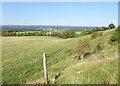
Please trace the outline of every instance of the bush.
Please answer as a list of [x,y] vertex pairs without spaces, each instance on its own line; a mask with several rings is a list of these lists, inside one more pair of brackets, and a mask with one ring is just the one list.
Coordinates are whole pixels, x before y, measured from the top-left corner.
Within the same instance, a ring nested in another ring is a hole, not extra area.
[[96,31],[101,31],[101,27],[97,27],[93,30]]
[[87,34],[92,34],[94,31],[94,29],[89,29],[91,30],[87,30]]
[[43,31],[38,34],[40,36],[46,36],[47,34],[47,32]]
[[94,31],[94,29],[91,29],[84,31],[80,33],[80,36],[88,35],[93,33]]
[[94,29],[90,29],[82,32],[80,35],[81,36],[92,34],[92,33],[100,31],[107,30],[110,28],[108,27],[97,27]]
[[100,44],[96,44],[98,45],[93,49],[93,53],[95,53],[99,51],[102,51],[103,49],[103,48]]
[[80,33],[80,36],[83,36],[89,34],[85,31],[84,31]]
[[65,39],[70,38],[72,38],[76,36],[76,32],[72,30],[68,30],[64,31],[61,35],[62,36],[58,36]]
[[77,53],[80,57],[82,60],[86,54],[91,54],[92,52],[92,45],[89,38],[83,38],[85,39],[80,39],[77,47],[76,46],[77,50]]
[[106,27],[96,27],[94,30],[94,32],[99,31],[108,30],[110,28]]
[[113,42],[118,41],[118,29],[116,29],[114,33],[112,35],[110,39],[110,43]]
[[62,34],[59,32],[53,32],[52,31],[51,36],[58,36],[58,37]]
[[108,27],[101,27],[103,31],[104,30],[108,30],[110,28]]
[[91,35],[92,39],[99,37],[101,37],[103,34],[103,32],[95,32]]

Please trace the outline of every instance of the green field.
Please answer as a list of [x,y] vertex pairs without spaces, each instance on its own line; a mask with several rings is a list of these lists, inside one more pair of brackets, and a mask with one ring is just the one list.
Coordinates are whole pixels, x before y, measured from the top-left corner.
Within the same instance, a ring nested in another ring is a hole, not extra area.
[[[91,35],[87,35],[82,37],[76,38],[63,39],[61,38],[46,36],[31,36],[11,37],[3,37],[2,55],[3,63],[3,83],[6,84],[43,84],[44,82],[43,68],[42,57],[43,53],[47,53],[47,61],[50,63],[47,65],[48,69],[48,73],[49,83],[52,84],[56,74],[60,71],[60,75],[56,81],[57,84],[117,84],[118,82],[118,52],[117,47],[118,49],[118,44],[116,43],[111,44],[110,45],[109,40],[112,34],[115,30],[114,29],[110,30],[103,31],[103,35],[104,36],[93,39],[91,39]],[[98,52],[96,52],[87,56],[82,61],[74,57],[77,55],[76,51],[78,47],[77,47],[79,43],[79,39],[84,40],[87,38],[88,40],[88,44],[90,41],[92,48],[96,47],[96,44],[99,43],[102,45],[103,50]]]

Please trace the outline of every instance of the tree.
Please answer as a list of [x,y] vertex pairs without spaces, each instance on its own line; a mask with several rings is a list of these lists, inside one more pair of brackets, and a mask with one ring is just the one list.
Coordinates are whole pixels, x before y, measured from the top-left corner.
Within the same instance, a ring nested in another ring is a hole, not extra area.
[[111,25],[110,23],[108,27],[111,29],[115,28],[115,25],[111,23]]

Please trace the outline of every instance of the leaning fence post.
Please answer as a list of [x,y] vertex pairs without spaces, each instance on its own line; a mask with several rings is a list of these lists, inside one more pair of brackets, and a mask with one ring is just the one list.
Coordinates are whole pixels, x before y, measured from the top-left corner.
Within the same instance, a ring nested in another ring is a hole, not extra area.
[[46,55],[47,54],[43,53],[43,64],[44,72],[44,76],[45,84],[48,84],[48,77],[47,70],[46,59]]

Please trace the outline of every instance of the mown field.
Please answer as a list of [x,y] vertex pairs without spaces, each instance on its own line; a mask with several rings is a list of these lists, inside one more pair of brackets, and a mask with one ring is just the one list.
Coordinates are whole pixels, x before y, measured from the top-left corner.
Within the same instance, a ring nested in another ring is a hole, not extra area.
[[[60,76],[57,78],[56,83],[59,84],[117,84],[118,82],[118,44],[116,43],[109,43],[109,40],[112,34],[115,30],[113,29],[111,30],[107,30],[103,32],[103,36],[95,38],[96,39],[91,39],[91,35],[87,35],[82,37],[65,39],[60,38],[56,37],[44,36],[31,36],[11,37],[3,37],[2,55],[3,65],[3,83],[6,84],[43,84],[44,82],[43,68],[42,57],[43,53],[47,53],[47,60],[49,64],[47,65],[48,69],[48,73],[49,83],[52,84],[56,74],[60,73]],[[99,51],[91,54],[85,57],[82,61],[74,57],[77,55],[77,51],[80,38],[82,40],[89,40],[86,42],[91,43],[92,48],[96,47],[98,43],[102,45],[102,50]]]

